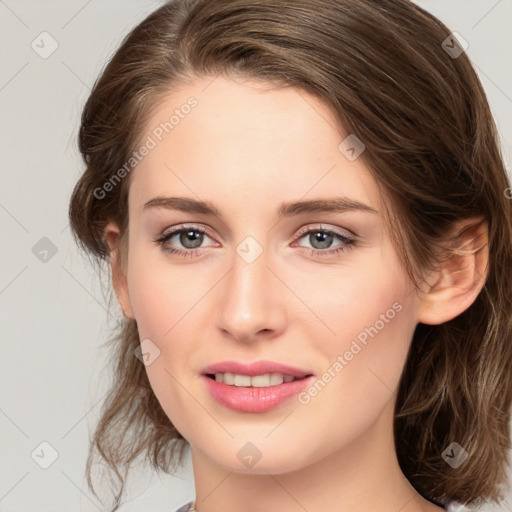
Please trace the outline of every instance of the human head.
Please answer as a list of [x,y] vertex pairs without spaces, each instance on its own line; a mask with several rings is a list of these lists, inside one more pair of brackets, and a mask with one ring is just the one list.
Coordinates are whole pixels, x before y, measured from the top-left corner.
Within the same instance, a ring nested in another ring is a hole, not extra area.
[[[495,482],[503,477],[504,449],[499,436],[483,437],[494,431],[504,439],[511,395],[505,371],[512,355],[508,352],[510,305],[507,295],[511,288],[509,278],[496,272],[497,265],[510,265],[510,205],[503,193],[508,185],[496,141],[496,132],[481,85],[464,53],[454,60],[440,45],[450,32],[438,20],[409,2],[272,2],[195,2],[167,3],[130,33],[96,84],[84,110],[79,145],[88,167],[73,193],[70,211],[73,231],[84,248],[103,260],[110,254],[104,230],[109,221],[116,223],[122,232],[113,272],[127,270],[128,195],[137,167],[108,190],[104,186],[127,161],[146,134],[152,114],[170,94],[192,83],[195,77],[221,76],[251,79],[294,88],[318,99],[330,108],[342,134],[353,134],[366,146],[358,161],[366,166],[387,200],[389,233],[410,280],[421,288],[424,274],[434,270],[443,255],[438,251],[452,227],[467,219],[475,220],[473,235],[484,225],[491,260],[484,288],[467,310],[453,318],[425,320],[415,331],[397,396],[395,434],[401,467],[420,493],[442,500],[453,497],[464,502],[496,494]],[[113,416],[122,417],[145,401],[133,430],[150,421],[130,454],[149,448],[154,464],[166,469],[165,448],[175,440],[184,441],[161,409],[149,386],[145,368],[132,354],[140,340],[135,319],[126,321],[118,341],[118,383],[110,405],[111,417],[103,416],[94,442],[106,447]],[[471,452],[471,462],[455,474],[439,455],[453,438]],[[120,449],[112,442],[107,460],[115,461]],[[484,350],[486,357],[474,358]]]

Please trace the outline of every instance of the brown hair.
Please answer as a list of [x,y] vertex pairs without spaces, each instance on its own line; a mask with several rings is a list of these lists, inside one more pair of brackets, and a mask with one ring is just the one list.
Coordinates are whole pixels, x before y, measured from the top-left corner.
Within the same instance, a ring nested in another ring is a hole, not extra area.
[[[454,319],[439,325],[417,325],[399,386],[394,427],[397,455],[404,474],[421,495],[440,506],[451,500],[475,504],[504,498],[499,487],[506,482],[507,449],[510,445],[509,421],[512,398],[512,302],[512,214],[506,191],[509,184],[498,146],[497,132],[483,89],[465,53],[456,57],[441,46],[451,31],[434,16],[406,0],[185,0],[168,2],[145,19],[129,33],[96,82],[83,111],[78,143],[87,167],[72,193],[69,212],[72,229],[78,244],[100,263],[110,258],[103,231],[108,220],[114,220],[121,229],[122,257],[126,257],[128,219],[127,198],[131,173],[99,199],[95,193],[127,161],[143,131],[150,112],[179,83],[198,77],[219,75],[255,78],[283,86],[292,86],[321,98],[333,111],[341,126],[364,142],[366,149],[361,157],[392,203],[388,213],[397,250],[415,285],[419,271],[437,265],[439,243],[457,220],[483,218],[488,224],[489,271],[484,287],[470,307]],[[87,480],[92,492],[91,466],[95,449],[122,483],[116,498],[116,510],[125,485],[120,469],[126,473],[140,453],[156,468],[169,473],[172,462],[181,463],[186,441],[173,426],[151,390],[144,366],[133,354],[140,342],[135,321],[121,319],[116,335],[110,340],[115,364],[114,380],[91,444],[87,465]],[[453,469],[441,455],[454,440],[470,454],[463,464]]]

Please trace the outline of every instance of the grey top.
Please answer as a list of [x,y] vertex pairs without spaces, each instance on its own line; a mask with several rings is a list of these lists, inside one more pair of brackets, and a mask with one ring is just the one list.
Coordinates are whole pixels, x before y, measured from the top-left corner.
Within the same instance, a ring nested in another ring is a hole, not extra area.
[[[471,509],[469,509],[463,505],[455,501],[452,501],[447,504],[445,508],[448,512],[462,512],[470,510]],[[175,511],[178,512],[188,512],[190,506],[193,502],[194,501],[190,501]]]
[[193,502],[194,501],[190,501],[175,511],[178,512],[188,512],[188,510],[190,506]]

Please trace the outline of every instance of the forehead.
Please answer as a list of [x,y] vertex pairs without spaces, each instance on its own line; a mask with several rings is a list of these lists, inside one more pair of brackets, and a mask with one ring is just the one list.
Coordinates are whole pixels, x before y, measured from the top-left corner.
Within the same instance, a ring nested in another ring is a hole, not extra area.
[[289,87],[279,89],[259,80],[238,80],[219,77],[199,79],[171,90],[152,112],[138,144],[152,147],[134,168],[130,190],[130,205],[139,211],[147,200],[158,195],[186,196],[221,202],[229,209],[230,205],[238,212],[248,209],[262,211],[268,209],[269,205],[301,198],[344,196],[369,204],[378,210],[380,203],[380,193],[362,159],[349,160],[340,145],[350,134],[341,130],[333,112],[325,103],[301,90]]

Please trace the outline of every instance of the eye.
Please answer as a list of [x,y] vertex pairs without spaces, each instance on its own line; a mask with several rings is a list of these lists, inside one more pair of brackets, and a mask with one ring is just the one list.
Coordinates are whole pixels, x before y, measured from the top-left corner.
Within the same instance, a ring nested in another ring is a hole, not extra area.
[[[347,250],[356,245],[356,237],[352,236],[347,236],[336,231],[320,227],[313,229],[310,228],[300,234],[299,240],[307,237],[306,240],[314,247],[305,247],[301,245],[300,246],[310,251],[310,254],[317,256],[330,256]],[[339,243],[332,248],[332,243],[337,240]]]
[[[200,253],[200,249],[205,237],[210,238],[209,231],[194,225],[180,225],[169,231],[154,241],[160,245],[166,252],[183,257],[192,257]],[[329,256],[340,253],[347,250],[356,245],[357,241],[355,236],[347,236],[334,230],[326,229],[321,226],[317,228],[303,230],[299,235],[299,240],[307,237],[307,241],[314,247],[299,246],[315,256]],[[336,241],[340,242],[332,248],[332,243]],[[181,245],[184,249],[176,248],[177,243]]]
[[[154,241],[163,247],[163,249],[169,253],[185,257],[191,257],[197,254],[197,249],[201,246],[205,236],[209,238],[208,231],[204,229],[201,229],[194,225],[182,225],[168,232],[156,240]],[[176,242],[179,242],[185,250],[175,248]],[[171,242],[174,238],[178,239],[173,243],[166,246],[167,242]]]

